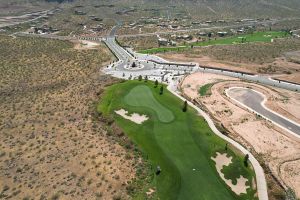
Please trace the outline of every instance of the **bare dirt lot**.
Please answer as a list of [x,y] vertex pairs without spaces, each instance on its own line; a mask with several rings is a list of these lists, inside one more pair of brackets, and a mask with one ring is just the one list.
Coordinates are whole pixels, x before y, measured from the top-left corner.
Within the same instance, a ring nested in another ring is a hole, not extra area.
[[[249,87],[264,93],[268,98],[266,106],[299,123],[300,121],[300,94],[286,90],[266,87],[250,83],[246,83],[238,80],[229,80],[225,79],[214,84],[211,88],[211,95],[207,95],[203,97],[196,97],[200,87],[210,82],[211,79],[219,79],[222,78],[218,75],[200,73],[196,73],[186,77],[182,83],[181,87],[184,94],[198,101],[217,121],[222,123],[225,128],[230,132],[230,136],[246,146],[255,153],[260,161],[266,165],[265,170],[270,169],[273,174],[277,177],[282,184],[293,188],[298,196],[300,196],[299,184],[300,176],[300,171],[299,167],[300,161],[300,140],[269,122],[239,106],[225,95],[225,90],[230,87],[237,86]],[[268,179],[270,192],[274,192],[274,185]]]
[[73,41],[74,45],[75,44],[74,48],[78,50],[96,49],[97,49],[97,48],[100,44],[96,42],[87,41],[83,40],[79,40],[81,41]]
[[92,50],[75,50],[72,43],[63,41],[33,38],[13,38],[5,36],[0,36],[0,111],[0,199],[99,199],[128,198],[126,188],[130,180],[135,177],[135,167],[141,164],[132,153],[119,145],[114,136],[115,131],[113,122],[105,122],[95,111],[95,107],[103,88],[108,84],[112,84],[115,80],[104,75],[99,75],[99,68],[112,59],[110,52],[102,45]]

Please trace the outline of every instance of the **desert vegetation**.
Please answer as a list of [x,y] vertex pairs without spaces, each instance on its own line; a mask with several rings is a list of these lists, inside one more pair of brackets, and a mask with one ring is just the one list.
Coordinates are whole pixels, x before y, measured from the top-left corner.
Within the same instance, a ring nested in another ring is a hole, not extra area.
[[157,36],[155,35],[153,36],[135,37],[119,37],[118,40],[122,46],[126,46],[136,49],[134,50],[138,50],[149,49],[154,47],[158,47]]
[[174,53],[163,53],[158,54],[166,59],[180,61],[197,62],[202,65],[232,69],[256,73],[279,74],[285,74],[289,76],[291,74],[295,75],[295,81],[299,70],[299,65],[297,61],[297,52],[300,48],[300,40],[295,38],[286,38],[282,39],[277,39],[270,43],[253,43],[230,45],[223,45],[204,47],[189,49]]
[[257,43],[242,44],[238,45],[213,46],[206,48],[192,49],[188,51],[188,54],[196,55],[197,54],[201,54],[205,56],[211,56],[218,60],[223,60],[235,62],[240,63],[254,63],[258,64],[269,63],[273,62],[276,58],[280,56],[285,52],[294,51],[300,49],[300,40],[296,39],[290,39],[280,39],[276,40],[272,43],[263,43],[265,44]]
[[[75,50],[72,43],[65,41],[31,38],[15,38],[0,35],[0,111],[0,199],[122,199],[127,198],[130,191],[135,189],[135,181],[131,181],[135,176],[135,172],[144,164],[139,160],[139,155],[133,150],[134,146],[127,140],[123,139],[122,146],[119,140],[122,136],[122,131],[116,127],[112,121],[103,119],[95,111],[95,102],[105,86],[116,82],[112,78],[99,74],[99,69],[113,58],[108,50],[101,45],[95,50]],[[142,170],[137,174],[143,174]]]

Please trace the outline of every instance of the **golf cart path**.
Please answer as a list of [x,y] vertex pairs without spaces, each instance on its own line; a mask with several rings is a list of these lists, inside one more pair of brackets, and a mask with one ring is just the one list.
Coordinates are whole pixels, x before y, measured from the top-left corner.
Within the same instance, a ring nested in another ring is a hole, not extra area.
[[226,136],[219,131],[214,124],[212,119],[202,110],[191,102],[186,99],[177,93],[177,89],[178,81],[174,80],[176,81],[171,81],[167,88],[172,94],[176,95],[176,96],[184,101],[187,101],[189,105],[197,111],[207,122],[209,126],[215,134],[229,143],[235,147],[239,150],[244,154],[248,154],[249,156],[249,160],[251,163],[254,169],[256,178],[257,189],[258,195],[259,200],[268,200],[267,185],[263,169],[262,168],[259,163],[251,153],[241,145],[232,139]]
[[[212,119],[202,110],[192,103],[181,96],[177,92],[177,86],[180,79],[177,75],[176,79],[173,75],[174,80],[171,79],[170,83],[168,85],[167,89],[173,94],[184,101],[187,101],[189,105],[195,109],[207,122],[212,131],[218,136],[226,141],[238,149],[244,154],[249,154],[249,160],[254,168],[256,179],[257,191],[259,200],[268,200],[267,185],[263,169],[262,168],[259,163],[250,152],[241,145],[232,139],[226,136],[219,131],[214,124]],[[106,40],[105,42],[107,46],[117,56],[118,61],[112,65],[117,65],[121,73],[117,74],[110,72],[111,65],[106,71],[105,69],[104,72],[120,78],[126,79],[128,77],[121,75],[127,71],[124,68],[124,63],[126,59],[132,57],[131,54],[121,47],[115,42],[115,30],[114,30]],[[235,77],[240,77],[244,79],[261,82],[261,77],[232,72],[220,70],[200,68],[200,70],[204,70],[210,73],[220,73],[224,75]],[[276,86],[286,87],[288,89],[298,89],[299,85],[290,84],[286,86],[284,82],[278,82],[277,84],[273,83],[276,81],[267,78],[264,82],[267,84],[273,84]],[[148,73],[154,72],[151,70],[151,64],[141,70],[136,71],[140,76],[142,72],[146,73],[142,75],[150,75]],[[137,54],[136,58],[140,61],[140,57]],[[196,68],[199,68],[199,64],[196,64]],[[136,53],[130,52],[134,55]],[[168,65],[165,63],[166,67]]]
[[300,137],[300,125],[297,123],[271,110],[265,106],[265,101],[266,103],[267,99],[265,95],[255,90],[249,88],[241,87],[231,87],[226,90],[226,95],[233,100],[243,107],[244,107],[253,112],[260,115],[264,118],[271,121],[274,124],[278,126],[292,134],[297,137]]

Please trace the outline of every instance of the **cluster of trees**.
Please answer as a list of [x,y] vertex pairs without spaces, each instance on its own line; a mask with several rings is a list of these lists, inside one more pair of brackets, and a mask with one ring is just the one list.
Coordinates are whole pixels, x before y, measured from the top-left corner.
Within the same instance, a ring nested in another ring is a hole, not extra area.
[[[183,108],[182,106],[182,111],[185,112],[187,111],[188,105],[187,101],[184,101]],[[164,91],[164,88],[162,84],[160,87],[160,89],[159,94],[162,95]],[[159,84],[158,80],[155,80],[154,85],[155,88],[157,88]],[[142,75],[139,75],[138,80],[140,81],[144,80],[143,79]],[[148,76],[145,76],[144,81],[147,82],[148,80]]]
[[133,68],[137,67],[136,63],[134,61],[131,66],[131,68]]

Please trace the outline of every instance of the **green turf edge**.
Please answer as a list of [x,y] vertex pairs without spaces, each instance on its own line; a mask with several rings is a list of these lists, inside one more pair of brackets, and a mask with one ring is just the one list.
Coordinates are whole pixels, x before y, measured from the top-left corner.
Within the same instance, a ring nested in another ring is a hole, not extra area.
[[[102,113],[107,116],[111,115],[112,104],[121,98],[112,98],[120,96],[120,92],[119,89],[124,92],[126,90],[122,90],[122,88],[125,85],[128,91],[137,84],[141,84],[141,82],[133,81],[111,86],[106,90],[102,99],[98,105],[98,111]],[[116,120],[119,126],[124,128],[124,130],[133,141],[138,144],[139,147],[143,152],[148,149],[153,150],[153,145],[155,146],[155,144],[149,145],[145,144],[146,143],[141,142],[141,138],[137,138],[133,137],[133,135],[126,131],[126,126],[128,123],[122,123],[123,119],[116,117]],[[240,162],[243,160],[243,156],[234,154],[232,150],[228,149],[228,153],[234,157],[234,159]],[[254,191],[249,191],[247,195],[242,195],[236,199],[252,199]],[[245,170],[251,176],[251,180],[254,176],[254,172],[249,168]],[[177,102],[181,103],[181,101],[175,97],[167,91],[165,93],[166,96],[171,96],[172,98],[176,98]],[[149,158],[153,166],[155,166],[155,161],[156,163],[158,158]],[[140,194],[133,195],[136,197],[145,197],[141,193],[145,192],[144,188]],[[158,150],[156,146],[156,153],[162,153],[161,156],[165,157],[159,148]],[[157,182],[155,177],[150,185],[153,186]],[[210,159],[210,163],[214,168],[214,162]],[[231,176],[230,169],[226,170],[223,171],[228,171],[229,176]],[[150,86],[151,89],[151,83],[142,83]],[[216,151],[210,153],[210,155],[214,155]],[[170,165],[171,161],[170,163],[163,163],[166,165]],[[195,115],[195,111],[190,111]],[[218,151],[223,151],[219,147]],[[160,194],[161,197],[166,195]],[[172,170],[176,173],[176,169]],[[153,176],[153,174],[149,174],[149,176]],[[233,181],[236,177],[232,177]],[[149,188],[148,184],[145,188]],[[164,193],[163,189],[161,192]],[[173,188],[178,188],[177,186]],[[168,192],[165,193],[168,195]],[[150,110],[147,112],[151,112]],[[159,163],[161,164],[161,160]],[[172,164],[170,167],[172,168]]]
[[204,96],[211,95],[211,87],[216,83],[210,83],[206,84],[202,86],[199,88],[199,92],[200,96]]

